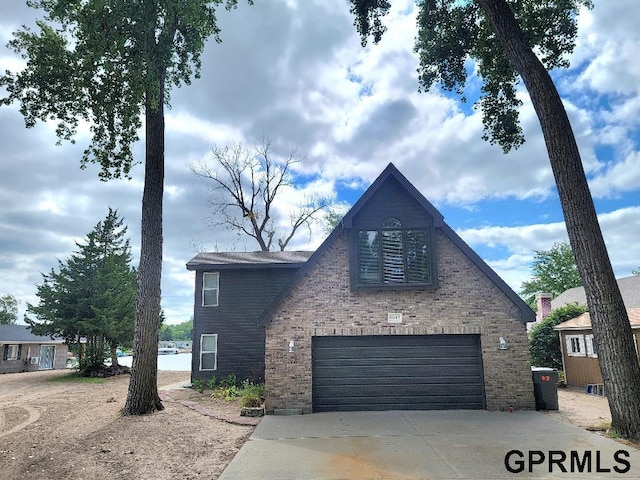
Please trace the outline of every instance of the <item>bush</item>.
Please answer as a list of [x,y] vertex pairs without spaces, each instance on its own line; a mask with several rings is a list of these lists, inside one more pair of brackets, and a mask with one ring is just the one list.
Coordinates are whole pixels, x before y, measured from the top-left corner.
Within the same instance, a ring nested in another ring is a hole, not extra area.
[[529,342],[531,364],[535,366],[554,368],[562,370],[562,357],[559,338],[559,333],[552,328],[561,323],[576,317],[587,311],[585,307],[574,304],[570,304],[565,306],[555,309],[550,315],[533,328]]

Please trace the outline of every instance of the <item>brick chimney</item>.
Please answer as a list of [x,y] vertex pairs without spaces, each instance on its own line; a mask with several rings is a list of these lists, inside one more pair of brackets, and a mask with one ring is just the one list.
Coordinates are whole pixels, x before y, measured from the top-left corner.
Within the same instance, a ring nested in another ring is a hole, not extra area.
[[536,317],[536,321],[538,322],[549,316],[551,312],[551,304],[552,294],[539,292],[535,295],[537,310]]

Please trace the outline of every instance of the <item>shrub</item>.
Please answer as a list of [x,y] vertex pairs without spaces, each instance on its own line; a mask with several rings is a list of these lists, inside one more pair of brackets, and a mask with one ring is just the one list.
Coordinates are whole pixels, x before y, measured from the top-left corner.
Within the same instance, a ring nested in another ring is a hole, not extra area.
[[533,328],[529,342],[531,364],[535,366],[555,368],[561,370],[562,368],[562,357],[559,338],[559,333],[552,328],[561,323],[576,317],[587,311],[585,307],[574,304],[570,304],[565,306],[555,309],[549,316]]
[[192,381],[192,385],[191,388],[192,388],[200,393],[202,393],[204,389],[204,385],[202,380],[198,379],[196,379]]

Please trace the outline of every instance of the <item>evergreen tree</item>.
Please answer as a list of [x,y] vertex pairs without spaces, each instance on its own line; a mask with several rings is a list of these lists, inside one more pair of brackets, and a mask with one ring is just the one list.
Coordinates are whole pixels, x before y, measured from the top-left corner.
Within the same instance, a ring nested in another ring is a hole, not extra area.
[[115,210],[109,209],[106,219],[98,223],[88,235],[84,244],[76,242],[78,250],[72,253],[66,262],[58,260],[58,271],[51,269],[50,274],[43,274],[43,282],[37,286],[38,305],[28,304],[27,311],[35,315],[36,319],[26,319],[32,330],[37,335],[58,335],[63,337],[67,343],[79,343],[81,338],[87,339],[86,349],[76,347],[81,353],[80,366],[83,371],[103,365],[107,347],[111,350],[112,361],[117,365],[116,346],[129,343],[133,340],[133,322],[135,314],[136,272],[130,265],[132,259],[129,242],[125,237],[127,229]]

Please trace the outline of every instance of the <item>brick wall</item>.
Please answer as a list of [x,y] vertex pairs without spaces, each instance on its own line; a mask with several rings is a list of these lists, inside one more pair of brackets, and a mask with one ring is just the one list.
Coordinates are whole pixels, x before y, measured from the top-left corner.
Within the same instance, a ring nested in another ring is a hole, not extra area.
[[[439,229],[436,235],[440,288],[433,292],[421,291],[351,291],[349,277],[348,237],[346,232],[329,246],[316,264],[311,267],[277,309],[266,331],[266,408],[268,412],[282,408],[302,408],[305,413],[312,410],[312,379],[311,336],[334,335],[480,334],[481,338],[485,384],[486,403],[489,410],[502,410],[512,406],[517,409],[531,409],[534,405],[526,329],[519,319],[520,311]],[[402,312],[403,324],[388,324],[388,312]],[[500,336],[507,340],[508,347],[505,351],[498,348]],[[289,340],[295,340],[295,352],[289,353]]]

